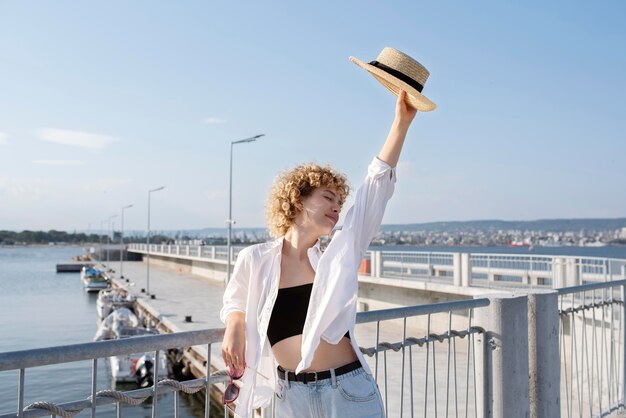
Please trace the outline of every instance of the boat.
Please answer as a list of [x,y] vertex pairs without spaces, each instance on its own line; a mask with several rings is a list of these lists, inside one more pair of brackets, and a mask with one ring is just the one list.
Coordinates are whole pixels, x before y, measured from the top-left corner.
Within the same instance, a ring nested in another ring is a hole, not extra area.
[[80,276],[84,286],[85,291],[90,292],[100,291],[100,290],[109,288],[109,280],[104,271],[97,269],[93,267],[84,266],[81,270]]
[[[94,341],[101,341],[149,335],[157,335],[157,331],[147,329],[140,325],[139,321],[135,314],[128,308],[122,307],[115,310],[106,317],[101,323],[94,337]],[[115,382],[134,382],[143,387],[150,386],[152,381],[152,376],[147,376],[142,372],[147,364],[151,369],[154,362],[154,355],[150,353],[136,353],[109,357],[109,361],[112,377]],[[159,359],[159,377],[166,377],[168,373],[167,360],[165,352],[160,352]]]
[[583,245],[583,246],[588,247],[602,247],[607,246],[607,243],[599,241],[591,241],[589,242],[585,242]]
[[110,313],[119,308],[131,308],[137,299],[137,297],[123,288],[117,288],[113,289],[104,289],[99,291],[96,306],[97,312],[99,319],[105,319]]
[[516,240],[509,242],[508,247],[530,247],[531,245],[531,243],[527,241],[523,241]]

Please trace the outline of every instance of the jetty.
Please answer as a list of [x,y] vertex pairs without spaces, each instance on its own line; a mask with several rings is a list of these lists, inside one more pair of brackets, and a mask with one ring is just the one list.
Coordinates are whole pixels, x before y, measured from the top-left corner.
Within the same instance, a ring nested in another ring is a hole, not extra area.
[[83,267],[93,267],[96,263],[92,261],[69,261],[56,264],[56,273],[76,273],[81,271]]

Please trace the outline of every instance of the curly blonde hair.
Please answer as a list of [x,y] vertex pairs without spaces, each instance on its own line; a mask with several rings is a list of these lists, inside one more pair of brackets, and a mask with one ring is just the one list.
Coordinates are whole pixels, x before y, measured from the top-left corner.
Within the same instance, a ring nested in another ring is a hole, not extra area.
[[270,234],[274,237],[283,237],[294,223],[299,210],[297,206],[303,198],[307,197],[316,189],[320,187],[327,187],[336,189],[339,196],[339,205],[343,205],[350,191],[346,177],[329,166],[323,166],[313,163],[308,163],[297,166],[290,170],[280,173],[274,181],[267,200],[266,209],[266,216]]

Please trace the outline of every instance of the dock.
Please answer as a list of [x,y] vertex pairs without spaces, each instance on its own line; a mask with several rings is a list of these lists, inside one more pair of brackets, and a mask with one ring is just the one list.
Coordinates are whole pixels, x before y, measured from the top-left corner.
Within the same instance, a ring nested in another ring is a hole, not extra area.
[[97,263],[90,261],[66,261],[68,262],[63,262],[56,264],[56,273],[77,273],[81,271],[83,267],[92,267]]

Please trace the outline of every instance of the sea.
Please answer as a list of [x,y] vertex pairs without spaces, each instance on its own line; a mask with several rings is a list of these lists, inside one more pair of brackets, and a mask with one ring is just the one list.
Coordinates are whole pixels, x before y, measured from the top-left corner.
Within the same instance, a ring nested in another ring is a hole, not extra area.
[[[57,263],[70,260],[73,256],[82,254],[86,251],[80,247],[60,246],[28,246],[24,247],[0,247],[0,352],[91,342],[97,328],[96,300],[97,294],[84,293],[78,273],[56,273],[55,267]],[[42,400],[60,403],[84,399],[90,396],[91,380],[91,361],[86,361],[27,369],[25,376],[25,405]],[[370,247],[371,250],[492,253],[562,255],[626,259],[626,246],[584,247],[454,247],[415,247],[394,246],[390,247]],[[0,372],[0,414],[13,413],[17,410],[18,375],[16,371]],[[204,404],[198,397],[181,394],[179,405],[179,416],[183,418],[202,417],[204,413]],[[98,390],[114,388],[129,390],[134,388],[131,383],[121,387],[112,382],[107,361],[100,360],[97,385]],[[123,416],[131,418],[151,417],[150,404],[143,405],[123,407]],[[159,397],[158,417],[173,417],[173,394]],[[114,407],[98,407],[98,417],[116,417]],[[90,416],[89,411],[84,411],[76,417]]]

